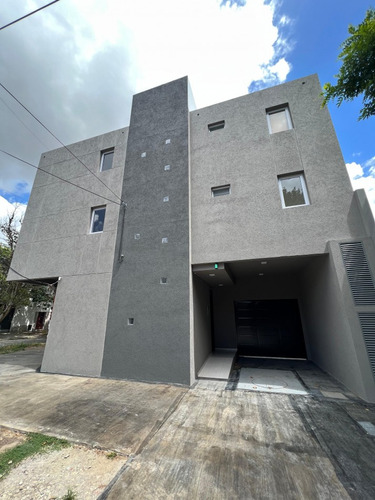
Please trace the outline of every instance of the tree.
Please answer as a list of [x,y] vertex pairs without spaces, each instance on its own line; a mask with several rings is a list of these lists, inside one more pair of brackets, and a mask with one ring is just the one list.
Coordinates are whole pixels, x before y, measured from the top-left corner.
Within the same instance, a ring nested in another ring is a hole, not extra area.
[[363,107],[360,112],[359,120],[365,119],[375,114],[375,10],[371,7],[367,12],[364,21],[356,27],[349,24],[348,31],[350,35],[341,46],[342,50],[338,57],[343,62],[338,74],[334,76],[337,80],[336,86],[326,82],[323,88],[323,107],[331,100],[337,99],[337,106],[340,106],[344,100],[350,101],[363,93]]
[[6,245],[0,243],[0,323],[8,314],[13,308],[30,305],[30,303],[39,304],[45,307],[52,304],[54,294],[52,288],[46,286],[27,283],[13,282],[7,282],[6,278],[11,264],[12,258],[18,239],[19,232],[16,225],[22,221],[17,218],[17,206],[14,211],[5,218],[0,224],[0,232],[5,236]]

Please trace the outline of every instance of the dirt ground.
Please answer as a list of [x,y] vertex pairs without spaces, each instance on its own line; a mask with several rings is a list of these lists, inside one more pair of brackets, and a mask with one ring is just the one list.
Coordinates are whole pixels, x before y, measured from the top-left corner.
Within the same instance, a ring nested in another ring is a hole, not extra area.
[[[108,452],[77,445],[58,451],[33,456],[23,461],[8,474],[4,479],[0,480],[0,500],[51,500],[63,497],[69,489],[74,492],[79,500],[94,500],[101,494],[112,479],[126,462],[127,458],[123,456],[117,456],[113,458],[108,458]],[[2,428],[0,432],[0,452],[17,445],[25,439],[24,434]]]

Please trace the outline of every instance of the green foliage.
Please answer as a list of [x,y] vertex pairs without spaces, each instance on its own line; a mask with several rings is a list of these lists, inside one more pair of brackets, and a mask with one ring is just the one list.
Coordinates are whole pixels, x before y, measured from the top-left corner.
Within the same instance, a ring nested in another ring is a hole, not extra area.
[[342,50],[338,57],[343,62],[339,72],[335,77],[337,80],[336,86],[326,82],[323,88],[323,107],[331,100],[337,99],[337,106],[340,106],[344,100],[352,100],[363,93],[363,107],[360,112],[359,120],[367,118],[375,114],[375,10],[371,7],[367,12],[364,21],[356,27],[352,25],[349,26],[348,31],[350,35],[341,46]]
[[7,282],[6,279],[12,257],[12,253],[11,249],[0,244],[0,322],[4,319],[12,308],[13,307],[30,305],[30,294],[26,285],[22,283],[12,282]]
[[37,433],[28,433],[27,440],[19,445],[0,454],[0,480],[14,467],[18,465],[24,459],[38,453],[45,453],[57,450],[60,450],[71,445],[69,442],[65,440]]
[[78,498],[75,492],[69,488],[66,494],[62,497],[61,496],[61,500],[76,500]]
[[11,309],[23,306],[27,306],[33,303],[45,308],[53,305],[54,290],[49,287],[27,283],[13,282],[7,282],[6,279],[11,264],[12,258],[18,239],[19,233],[17,229],[16,209],[10,214],[0,224],[0,232],[4,235],[7,245],[0,244],[0,323],[7,316]]
[[113,451],[109,452],[106,455],[107,459],[113,459],[117,457],[117,453]]
[[3,354],[7,354],[16,352],[24,350],[29,348],[36,347],[44,346],[44,344],[42,343],[36,343],[28,344],[23,343],[19,344],[14,344],[1,347],[0,348],[0,355]]

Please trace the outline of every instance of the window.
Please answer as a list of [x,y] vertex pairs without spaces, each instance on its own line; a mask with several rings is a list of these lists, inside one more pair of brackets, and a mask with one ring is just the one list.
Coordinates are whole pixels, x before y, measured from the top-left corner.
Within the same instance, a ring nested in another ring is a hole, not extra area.
[[112,149],[104,151],[102,151],[101,156],[101,160],[100,171],[104,171],[112,169],[113,163],[114,150],[112,147]]
[[225,120],[223,120],[209,124],[208,125],[208,129],[210,132],[215,131],[221,129],[225,127]]
[[284,106],[267,110],[267,118],[269,130],[270,134],[271,134],[287,130],[292,129],[292,123],[288,106]]
[[309,205],[309,200],[306,185],[303,174],[302,173],[285,176],[278,176],[279,187],[282,203],[283,208],[306,205]]
[[90,232],[92,233],[96,233],[103,232],[106,209],[105,205],[104,207],[99,207],[92,209],[91,226]]
[[212,197],[216,197],[230,194],[230,185],[223,185],[225,186],[212,187],[211,190]]

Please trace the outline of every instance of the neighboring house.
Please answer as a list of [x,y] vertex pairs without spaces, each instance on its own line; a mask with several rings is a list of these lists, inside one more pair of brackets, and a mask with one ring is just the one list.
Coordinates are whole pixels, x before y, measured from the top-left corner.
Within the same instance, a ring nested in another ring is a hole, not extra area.
[[[39,167],[89,191],[85,191],[38,170],[11,267],[26,277],[51,283],[60,277],[41,371],[185,384],[191,384],[211,351],[232,348],[248,355],[310,359],[366,400],[375,402],[375,354],[374,350],[375,290],[372,277],[375,269],[374,221],[363,190],[353,192],[327,108],[321,109],[321,88],[316,74],[201,109],[194,109],[186,77],[134,96],[130,126],[68,146],[75,156],[63,148],[43,154]],[[19,279],[10,271],[9,280]]]
[[0,324],[0,331],[15,333],[20,333],[40,331],[47,331],[52,312],[52,307],[38,304],[32,304],[29,306],[21,306],[16,308],[12,308],[9,313]]

